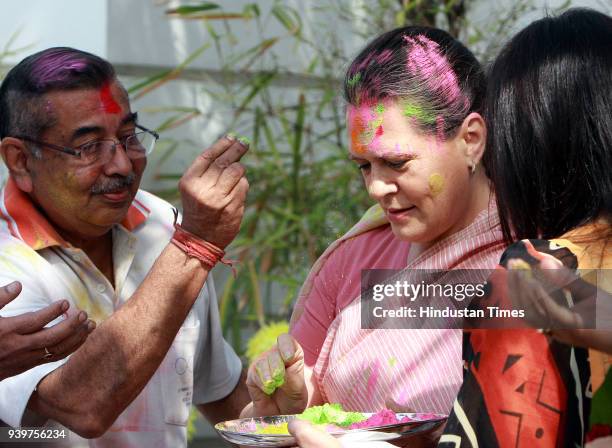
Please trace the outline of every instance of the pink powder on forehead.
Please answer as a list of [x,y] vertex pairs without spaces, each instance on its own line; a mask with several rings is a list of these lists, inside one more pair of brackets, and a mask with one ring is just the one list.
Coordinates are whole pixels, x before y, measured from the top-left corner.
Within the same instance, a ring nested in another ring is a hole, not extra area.
[[110,83],[106,83],[100,90],[100,100],[102,104],[102,108],[103,108],[105,112],[112,114],[117,114],[121,112],[121,108],[119,104],[114,99],[111,91],[111,87]]
[[382,126],[385,107],[382,103],[370,103],[370,104],[358,106],[350,106],[348,109],[348,116],[351,144],[351,148],[357,153],[362,153],[369,149],[376,152],[381,146],[380,138],[384,132]]
[[410,36],[404,36],[404,39],[408,45],[407,64],[408,71],[413,75],[421,78],[426,81],[431,91],[445,96],[448,101],[456,101],[461,95],[457,78],[449,63],[443,55],[438,44],[424,36],[418,36],[414,38]]

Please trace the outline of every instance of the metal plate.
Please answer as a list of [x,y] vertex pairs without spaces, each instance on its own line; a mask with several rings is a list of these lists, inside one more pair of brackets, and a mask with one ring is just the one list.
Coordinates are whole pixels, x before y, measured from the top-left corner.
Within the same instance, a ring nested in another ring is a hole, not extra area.
[[[257,430],[264,426],[281,424],[293,420],[296,415],[281,415],[264,417],[240,419],[218,423],[215,428],[222,438],[231,443],[247,446],[258,447],[288,447],[297,445],[292,435],[276,434],[256,434]],[[335,437],[350,437],[351,441],[365,440],[370,441],[378,441],[391,440],[433,430],[444,422],[448,416],[440,414],[397,413],[398,420],[405,417],[412,418],[410,422],[351,430],[343,429],[333,425],[328,425],[327,432]],[[364,412],[364,416],[369,417],[374,414]]]

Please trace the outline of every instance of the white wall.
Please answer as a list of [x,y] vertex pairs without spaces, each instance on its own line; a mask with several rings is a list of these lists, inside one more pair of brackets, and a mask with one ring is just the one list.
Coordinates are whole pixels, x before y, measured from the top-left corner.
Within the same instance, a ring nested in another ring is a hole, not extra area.
[[19,34],[10,49],[28,48],[17,54],[7,57],[2,63],[11,63],[18,62],[25,55],[53,46],[71,46],[103,56],[107,56],[107,0],[3,0],[0,18],[0,48],[3,48],[12,36],[17,33]]

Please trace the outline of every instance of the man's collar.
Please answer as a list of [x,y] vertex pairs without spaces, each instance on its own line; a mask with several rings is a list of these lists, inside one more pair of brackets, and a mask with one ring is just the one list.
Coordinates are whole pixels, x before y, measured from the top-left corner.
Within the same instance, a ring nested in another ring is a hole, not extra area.
[[[71,245],[63,239],[43,214],[37,209],[29,196],[18,188],[11,176],[0,194],[0,219],[6,221],[11,235],[22,240],[36,251],[52,246],[60,246],[67,247]],[[129,231],[132,231],[142,224],[150,214],[150,210],[135,198],[121,224]]]

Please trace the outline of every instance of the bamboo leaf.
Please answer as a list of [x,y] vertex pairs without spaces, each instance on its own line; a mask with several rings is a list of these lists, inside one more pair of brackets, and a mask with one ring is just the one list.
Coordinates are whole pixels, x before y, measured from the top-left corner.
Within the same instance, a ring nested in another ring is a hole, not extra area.
[[230,304],[232,297],[233,289],[234,291],[235,277],[233,276],[228,276],[228,277],[223,288],[223,293],[220,299],[219,304],[219,310],[221,325],[225,332],[228,327],[228,322],[231,318],[230,309]]
[[137,99],[141,97],[172,79],[177,78],[186,67],[187,67],[207,49],[210,47],[210,43],[208,42],[201,46],[192,53],[180,64],[174,69],[160,73],[149,78],[148,79],[133,86],[128,89],[128,93],[132,94],[138,91],[134,98]]
[[264,39],[263,41],[245,51],[231,57],[227,61],[224,67],[226,68],[235,67],[241,61],[246,58],[250,56],[251,58],[245,65],[241,70],[244,70],[251,65],[253,60],[259,57],[279,41],[279,37],[274,37],[272,38]]
[[128,88],[128,93],[131,94],[159,80],[164,78],[173,72],[169,69],[161,72],[143,80]]
[[164,181],[169,180],[177,181],[181,179],[182,175],[181,173],[172,174],[170,173],[163,173],[155,176],[156,180]]
[[300,34],[302,25],[298,14],[291,8],[278,4],[276,4],[271,11],[274,16],[291,34],[296,35]]
[[[255,110],[253,120],[254,118],[253,133],[253,139],[252,141],[254,149],[259,147],[259,143],[261,124],[264,119],[260,108],[256,106]],[[262,155],[257,152],[257,157]]]
[[225,20],[238,19],[247,20],[252,19],[250,15],[243,13],[207,13],[205,14],[191,14],[180,18],[184,20],[200,20],[204,21],[217,20]]
[[273,154],[276,161],[279,161],[279,152],[276,143],[276,139],[271,130],[267,122],[264,119],[261,123],[262,128],[263,128],[266,139],[267,145],[270,149]]
[[252,301],[254,305],[257,318],[260,326],[265,325],[265,315],[263,306],[262,302],[258,276],[256,271],[254,262],[251,260],[247,263],[251,285]]
[[208,2],[204,2],[198,5],[185,5],[170,9],[166,10],[166,14],[189,15],[198,12],[206,11],[214,9],[219,9],[220,7],[219,5],[214,3]]
[[269,73],[258,74],[253,81],[251,89],[238,107],[235,115],[236,117],[240,115],[251,101],[255,98],[260,91],[269,85],[272,80],[276,77],[276,72],[267,72]]
[[190,120],[197,117],[201,115],[201,111],[197,110],[196,111],[175,115],[169,118],[160,124],[156,129],[157,132],[161,132],[178,127]]
[[259,6],[255,3],[249,3],[244,6],[243,11],[245,14],[249,14],[253,16],[254,17],[260,17],[261,14]]
[[164,153],[159,159],[158,162],[158,166],[160,166],[164,164],[174,153],[179,146],[178,142],[171,142],[168,148]]
[[307,68],[306,69],[306,73],[312,74],[315,70],[320,61],[319,56],[315,55],[312,59]]
[[301,153],[301,149],[306,106],[304,94],[300,93],[298,107],[296,114],[296,121],[293,128],[293,143],[292,147],[293,155],[293,170],[292,174],[293,182],[293,198],[294,204],[299,204],[301,195],[300,188],[300,171],[302,162]]

